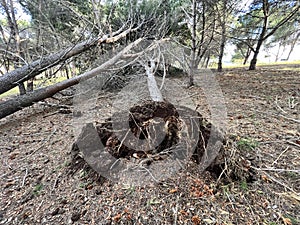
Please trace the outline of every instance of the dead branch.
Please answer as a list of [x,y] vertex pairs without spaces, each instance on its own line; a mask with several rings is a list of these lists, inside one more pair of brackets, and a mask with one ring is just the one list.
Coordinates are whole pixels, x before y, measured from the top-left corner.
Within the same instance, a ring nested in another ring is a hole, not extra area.
[[90,71],[84,73],[78,76],[58,83],[47,87],[38,89],[28,94],[16,97],[0,103],[0,119],[5,117],[26,107],[30,106],[34,103],[50,97],[60,91],[77,84],[82,80],[85,80],[97,76],[100,72],[109,67],[113,65],[120,60],[123,55],[129,51],[135,46],[139,44],[143,39],[141,38],[127,46],[115,56],[98,67]]
[[70,58],[88,50],[93,47],[97,46],[98,44],[105,43],[111,43],[117,41],[138,28],[130,28],[122,32],[123,28],[115,32],[110,35],[104,35],[101,37],[95,38],[90,40],[86,40],[80,43],[58,52],[51,54],[24,66],[7,73],[0,77],[0,94],[1,94],[15,87],[20,83],[28,80],[36,76],[46,70],[61,63]]

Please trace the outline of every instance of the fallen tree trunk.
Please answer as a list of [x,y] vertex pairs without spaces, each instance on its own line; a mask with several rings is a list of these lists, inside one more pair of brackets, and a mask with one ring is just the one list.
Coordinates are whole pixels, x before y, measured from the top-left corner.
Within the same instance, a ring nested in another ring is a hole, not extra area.
[[88,79],[97,76],[100,72],[109,67],[113,65],[123,56],[130,50],[135,46],[139,44],[143,39],[141,38],[127,46],[121,51],[112,58],[98,67],[90,71],[84,73],[78,76],[58,83],[47,87],[38,89],[26,95],[18,96],[12,99],[0,103],[0,119],[5,117],[26,107],[30,106],[34,103],[50,97],[62,90],[77,84],[83,79]]
[[50,68],[63,62],[70,58],[88,50],[93,47],[97,46],[100,43],[111,43],[116,41],[125,36],[132,31],[138,29],[137,28],[133,29],[128,29],[122,32],[121,30],[114,32],[111,36],[105,35],[102,37],[84,41],[76,45],[55,53],[51,54],[22,67],[14,70],[1,76],[0,77],[0,94],[4,93],[17,86],[18,84],[33,78],[49,68]]

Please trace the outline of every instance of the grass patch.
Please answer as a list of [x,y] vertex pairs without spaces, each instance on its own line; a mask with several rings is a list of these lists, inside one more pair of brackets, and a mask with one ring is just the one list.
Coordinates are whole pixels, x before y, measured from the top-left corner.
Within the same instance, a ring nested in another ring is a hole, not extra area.
[[285,68],[281,68],[278,70],[289,71],[300,71],[300,67],[283,67]]
[[43,188],[43,184],[38,184],[34,187],[33,194],[35,195],[39,195],[41,191]]
[[[67,79],[66,77],[54,77],[56,78],[51,78],[47,79],[47,78],[38,79],[34,81],[34,89],[36,89],[44,87],[55,84],[59,82],[63,81]],[[14,96],[18,95],[19,93],[19,88],[17,87],[14,88],[2,94],[0,94],[0,99],[5,97]]]
[[247,191],[248,189],[248,185],[246,181],[242,181],[240,184],[240,188],[244,191]]
[[248,138],[242,138],[237,141],[237,146],[240,150],[244,150],[248,151],[249,150],[254,150],[257,146],[258,148],[259,143],[256,141],[252,139]]
[[[292,65],[299,64],[300,67],[300,60],[296,60],[294,61],[287,61],[271,62],[265,63],[267,62],[259,62],[258,61],[257,66],[264,66],[281,65]],[[250,65],[250,63],[248,63],[245,65],[241,64],[243,63],[234,63],[231,65],[224,65],[223,68],[233,69],[234,68],[248,68]],[[300,69],[300,68],[286,67],[283,69],[290,70],[299,71]],[[212,67],[215,68],[215,66]]]

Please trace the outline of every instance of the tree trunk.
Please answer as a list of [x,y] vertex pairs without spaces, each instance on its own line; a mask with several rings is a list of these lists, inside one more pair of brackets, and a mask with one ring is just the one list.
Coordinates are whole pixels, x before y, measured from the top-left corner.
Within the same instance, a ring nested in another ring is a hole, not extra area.
[[108,35],[105,35],[101,38],[96,38],[91,40],[87,40],[76,45],[63,50],[56,53],[51,54],[22,67],[8,73],[0,77],[0,94],[1,94],[13,88],[18,85],[17,83],[26,81],[32,78],[41,73],[49,68],[54,66],[58,64],[91,48],[98,45],[100,43],[110,43],[114,42],[127,35],[133,29],[127,29],[121,33],[118,31],[112,34],[114,35],[108,38]]
[[[288,22],[292,18],[297,15],[298,15],[300,6],[299,7],[299,3],[298,3],[294,6],[292,11],[291,11],[282,19],[274,26],[272,28],[268,27],[269,20],[270,2],[272,1],[264,0],[262,1],[263,5],[263,15],[264,13],[263,20],[263,24],[261,33],[260,33],[256,48],[254,52],[254,55],[252,60],[251,61],[250,65],[249,70],[255,70],[256,68],[257,57],[260,49],[264,41],[272,35],[282,26]],[[269,28],[272,31],[267,32]]]
[[155,63],[154,60],[151,60],[150,62],[150,66],[146,65],[145,66],[146,73],[147,77],[147,82],[150,95],[151,99],[154,101],[159,102],[163,102],[163,98],[161,93],[157,85],[154,74],[155,67]]
[[34,78],[33,78],[27,81],[27,92],[32,92],[34,87]]
[[255,51],[254,54],[254,55],[250,63],[249,71],[250,70],[256,70],[257,58],[257,57],[259,53],[259,51]]
[[223,24],[222,27],[222,38],[220,48],[220,52],[218,60],[218,72],[222,72],[222,61],[224,53],[225,44],[226,40],[225,33],[226,32],[225,28],[225,24]]
[[206,59],[205,68],[208,68],[210,59],[210,52],[209,52]]
[[246,54],[244,58],[243,65],[246,65],[247,62],[251,53],[251,50],[249,46],[246,53]]
[[18,86],[20,95],[25,95],[26,94],[26,90],[25,86],[23,82],[21,82]]
[[218,59],[218,72],[222,72],[222,62],[224,54],[224,51],[226,39],[226,11],[227,1],[225,0],[222,1],[223,5],[222,16],[220,16],[222,32],[221,36],[220,53]]
[[287,62],[289,60],[290,56],[293,51],[296,44],[300,36],[300,32],[299,32],[296,37],[293,41],[291,45],[291,47],[287,57]]
[[263,21],[263,25],[261,33],[260,33],[256,48],[254,52],[254,55],[250,63],[249,71],[250,70],[255,70],[256,68],[257,59],[259,52],[264,40],[266,39],[265,35],[267,31],[269,18],[269,5],[268,0],[263,0],[263,10],[264,16]]
[[192,47],[190,63],[189,80],[189,85],[187,86],[193,86],[194,84],[194,72],[196,56],[196,21],[197,23],[196,18],[196,0],[193,0],[193,5],[192,7],[193,13],[192,17],[193,16],[192,33]]
[[112,58],[98,67],[92,70],[82,74],[78,76],[58,83],[47,87],[38,89],[26,94],[27,95],[18,96],[12,99],[0,103],[0,119],[5,117],[26,107],[30,106],[34,103],[50,97],[60,91],[79,83],[81,79],[88,79],[97,76],[100,72],[109,67],[113,65],[126,53],[135,46],[140,43],[144,39],[139,39],[126,47],[120,52]]

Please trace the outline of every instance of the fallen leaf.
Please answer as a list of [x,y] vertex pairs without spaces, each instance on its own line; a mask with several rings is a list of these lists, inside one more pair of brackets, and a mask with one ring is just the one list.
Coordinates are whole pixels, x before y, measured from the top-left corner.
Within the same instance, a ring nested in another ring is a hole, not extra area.
[[14,152],[10,154],[9,159],[12,160],[16,158],[19,154],[21,152]]
[[209,224],[215,223],[214,222],[214,221],[210,219],[203,219],[203,221]]
[[220,215],[229,215],[229,212],[222,210],[220,210]]
[[132,218],[131,214],[127,214],[127,220],[132,220]]
[[282,218],[282,219],[285,225],[292,225],[291,219],[283,217]]
[[199,217],[195,215],[195,216],[192,217],[192,219],[193,225],[199,225],[201,221]]
[[170,189],[172,190],[168,190],[170,191],[168,192],[172,194],[177,192],[179,190],[175,189]]
[[121,214],[117,214],[117,215],[113,217],[113,220],[117,222],[121,219]]
[[188,214],[189,213],[183,210],[180,210],[180,212],[182,215],[187,216]]
[[269,177],[265,175],[261,175],[261,179],[266,182],[271,182],[271,179],[267,178]]

